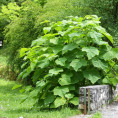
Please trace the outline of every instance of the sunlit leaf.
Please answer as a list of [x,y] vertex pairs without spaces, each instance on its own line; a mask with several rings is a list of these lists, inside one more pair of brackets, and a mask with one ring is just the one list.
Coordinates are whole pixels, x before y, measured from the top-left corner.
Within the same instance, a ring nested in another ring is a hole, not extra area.
[[63,69],[59,68],[53,68],[55,69],[50,69],[49,72],[49,74],[53,75],[57,75],[61,72],[63,72]]
[[83,50],[81,51],[85,51],[87,54],[87,56],[89,60],[93,58],[94,56],[99,55],[99,50],[97,48],[93,47],[85,47],[81,49]]
[[73,67],[75,71],[79,71],[77,70],[83,66],[86,66],[87,65],[87,61],[84,59],[75,59],[70,63],[70,67],[71,65]]
[[55,61],[57,65],[65,66],[65,61],[68,60],[64,57],[60,58],[59,58]]
[[65,104],[66,103],[66,99],[65,98],[57,97],[55,101],[54,102],[56,108]]
[[61,87],[58,86],[56,87],[55,87],[53,91],[55,96],[56,95],[63,97],[66,95],[64,94],[69,92],[69,88],[65,86],[63,87],[59,86]]
[[100,78],[101,80],[101,77],[99,71],[93,68],[92,69],[90,68],[88,69],[86,69],[83,73],[85,78],[91,81],[92,84],[96,83]]
[[66,85],[67,85],[71,84],[71,80],[72,74],[62,74],[61,79],[60,77],[58,81],[61,86]]
[[62,50],[62,54],[63,54],[68,51],[70,51],[78,47],[78,45],[73,43],[72,43],[65,45]]
[[79,97],[75,97],[73,98],[69,101],[69,102],[75,105],[78,105],[79,103]]

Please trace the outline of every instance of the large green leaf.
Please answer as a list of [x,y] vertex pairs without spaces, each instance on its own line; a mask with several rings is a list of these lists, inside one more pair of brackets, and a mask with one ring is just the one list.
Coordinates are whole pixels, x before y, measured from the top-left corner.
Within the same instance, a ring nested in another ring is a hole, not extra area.
[[72,98],[69,102],[75,105],[79,105],[79,96],[77,97]]
[[102,38],[102,34],[95,31],[91,31],[89,34],[91,38],[92,38],[95,43],[99,43],[102,39],[100,38]]
[[84,57],[85,53],[86,52],[78,51],[74,54],[76,54],[76,58],[80,58]]
[[50,69],[49,72],[50,75],[57,75],[61,72],[63,72],[63,69],[59,68],[53,68],[55,69]]
[[102,34],[95,31],[91,31],[89,34],[92,39],[93,42],[99,45],[108,45],[108,42],[102,41],[103,34],[102,36]]
[[67,93],[66,95],[65,93],[65,97],[69,99],[72,99],[74,96],[75,95],[71,93]]
[[60,26],[58,26],[54,29],[57,30],[58,32],[61,31],[62,31],[62,27]]
[[26,71],[23,71],[22,79],[23,79],[30,75],[30,74],[32,70],[31,71],[31,66],[29,66]]
[[54,44],[58,44],[58,40],[60,40],[56,37],[57,38],[50,39],[50,43]]
[[112,49],[104,54],[103,57],[104,60],[110,60],[115,58],[118,59],[118,48],[112,48]]
[[37,68],[33,74],[31,80],[32,78],[33,83],[36,83],[39,79],[42,72],[42,69],[38,68],[38,70]]
[[92,60],[92,64],[95,65],[93,66],[101,69],[103,69],[103,71],[107,72],[108,67],[108,63],[105,62],[97,58],[93,58]]
[[114,67],[114,68],[118,74],[118,65],[116,63]]
[[56,96],[55,96],[51,93],[49,93],[46,97],[44,101],[45,104],[47,105],[53,102],[54,101]]
[[22,78],[22,77],[27,71],[27,69],[25,69],[18,75],[18,79]]
[[94,56],[99,55],[99,50],[97,48],[93,47],[85,47],[81,49],[83,50],[81,51],[85,51],[87,54],[87,56],[89,60],[93,58]]
[[72,51],[74,49],[78,47],[78,45],[73,43],[71,43],[66,45],[65,45],[62,50],[62,54],[63,54],[68,51]]
[[37,96],[39,92],[39,90],[38,89],[34,89],[34,90],[30,92],[29,97],[33,97],[31,98],[37,97]]
[[63,97],[65,96],[65,94],[69,92],[69,88],[66,86],[59,86],[61,87],[58,86],[56,87],[55,87],[53,91],[55,96],[56,95]]
[[55,58],[59,56],[57,55],[56,55],[53,53],[49,55],[47,59],[51,61],[55,59]]
[[49,60],[45,59],[45,60],[38,62],[37,66],[41,68],[46,68],[49,64]]
[[111,80],[111,78],[106,77],[101,81],[105,84],[111,84],[110,78]]
[[26,65],[27,65],[29,61],[25,62],[21,65],[22,70]]
[[75,71],[79,71],[77,70],[83,66],[86,66],[87,65],[87,61],[84,59],[74,59],[70,64],[71,67],[73,67]]
[[56,108],[65,104],[66,104],[66,100],[63,96],[63,98],[59,97],[58,96],[54,102],[54,104]]
[[111,42],[113,45],[113,40],[112,36],[108,33],[106,32],[102,32]]
[[96,83],[100,78],[101,80],[101,78],[100,74],[98,70],[93,68],[92,69],[90,68],[88,69],[86,69],[83,73],[85,78],[91,81],[92,84]]
[[75,32],[70,34],[69,35],[70,38],[76,37],[79,37],[82,33]]
[[98,31],[108,38],[111,43],[113,43],[113,39],[111,35],[108,33],[106,31],[103,27],[99,26],[95,27]]
[[71,80],[72,74],[62,74],[62,75],[61,79],[60,77],[58,81],[61,86],[66,85],[67,85],[71,84]]
[[[38,62],[35,61],[31,62],[30,67],[32,72],[35,68],[37,63]],[[29,70],[27,69],[27,71],[31,71]]]
[[60,45],[52,47],[52,51],[56,54],[60,52],[62,50],[62,46]]
[[46,34],[51,30],[51,27],[44,27],[43,32],[44,30],[45,35]]
[[20,57],[22,57],[26,55],[26,52],[30,49],[28,48],[22,48],[20,51]]
[[60,58],[59,58],[55,61],[57,65],[65,66],[65,61],[68,60],[64,57]]
[[42,80],[41,81],[37,81],[36,86],[37,87],[42,87],[46,85],[46,82]]

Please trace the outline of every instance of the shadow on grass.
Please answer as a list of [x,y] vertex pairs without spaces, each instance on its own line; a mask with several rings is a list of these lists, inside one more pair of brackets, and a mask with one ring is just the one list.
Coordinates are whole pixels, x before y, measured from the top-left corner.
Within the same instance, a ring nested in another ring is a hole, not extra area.
[[[59,112],[72,111],[76,111],[77,109],[77,107],[72,108],[68,107],[66,107],[66,106],[62,108],[63,107],[52,109],[54,108],[50,108],[40,109],[37,107],[30,107],[30,108],[25,106],[21,108],[15,108],[14,110],[12,109],[9,111],[7,111],[5,112],[14,114],[21,113],[39,113],[37,112],[46,113],[50,113],[51,111],[51,113],[55,112]],[[80,113],[80,111],[77,112]]]
[[20,108],[21,109],[10,110],[8,111],[7,109],[6,113],[9,114],[20,114],[23,113],[23,114],[27,113],[25,114],[30,113],[28,114],[32,113],[30,114],[43,113],[41,114],[50,113],[61,112],[63,110],[61,109],[55,109],[57,110],[51,109],[44,110],[32,109]]
[[[9,114],[17,114],[20,113],[18,114],[23,113],[35,113],[33,109],[33,111],[29,109],[23,108],[18,108],[20,109],[10,110],[8,111],[7,109],[6,113]],[[36,112],[37,112],[37,111],[36,110]]]
[[0,93],[5,94],[9,94],[14,95],[15,94],[19,94],[19,90],[18,89],[14,90],[12,90],[12,89],[14,85],[15,84],[8,84],[6,85],[0,85]]

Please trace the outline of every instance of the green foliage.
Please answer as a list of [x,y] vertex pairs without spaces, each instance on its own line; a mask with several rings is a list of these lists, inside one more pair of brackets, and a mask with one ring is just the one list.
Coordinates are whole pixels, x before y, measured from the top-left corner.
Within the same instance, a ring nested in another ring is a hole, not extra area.
[[91,69],[89,68],[84,71],[84,76],[87,80],[88,78],[92,83],[92,84],[96,83],[96,80],[97,82],[100,78],[101,80],[101,77],[99,71],[94,68]]
[[[29,96],[37,100],[36,104],[41,108],[56,108],[65,105],[71,104],[76,105],[79,103],[78,94],[78,87],[85,83],[85,81],[89,81],[89,83],[94,84],[100,84],[105,79],[109,78],[111,85],[115,85],[118,81],[115,74],[114,76],[111,72],[113,70],[115,73],[114,67],[115,61],[112,59],[118,59],[116,52],[117,48],[113,48],[109,45],[107,41],[113,43],[113,40],[110,34],[106,32],[104,28],[99,25],[100,22],[98,17],[94,15],[90,16],[88,15],[83,18],[81,17],[73,17],[71,16],[66,20],[59,21],[55,23],[50,23],[50,27],[44,27],[44,35],[33,41],[30,48],[21,48],[20,54],[24,61],[23,70],[20,74],[18,78],[22,78],[22,81],[29,79],[32,81],[34,88],[32,86],[32,90],[28,91],[30,92]],[[107,58],[109,52],[115,56]]]
[[20,66],[22,63],[21,59],[19,59],[19,53],[18,53],[20,48],[23,47],[27,47],[31,45],[31,41],[36,38],[39,34],[41,35],[42,30],[42,26],[47,26],[48,23],[44,23],[39,25],[36,27],[35,28],[35,23],[37,19],[37,17],[40,13],[42,9],[40,5],[38,3],[28,0],[24,2],[23,3],[21,6],[19,6],[15,3],[10,3],[6,6],[3,6],[2,9],[2,14],[1,12],[2,17],[5,20],[9,21],[10,24],[5,27],[5,32],[4,30],[5,37],[4,44],[6,44],[8,48],[7,49],[9,54],[8,63],[10,67],[11,67],[13,71],[18,71],[20,68]]
[[20,6],[22,2],[26,1],[24,0],[0,0],[0,40],[4,40],[4,34],[3,36],[4,27],[10,23],[9,17],[13,19],[15,16],[16,15],[18,15],[17,9],[18,11],[17,7],[18,9],[18,4]]
[[[7,6],[3,5],[2,6],[0,16],[6,20],[8,20],[9,23],[11,19],[12,20],[18,17],[19,16],[19,12],[21,8],[15,3],[9,3]],[[11,16],[11,14],[12,14],[12,15]]]
[[101,17],[102,22],[102,26],[104,26],[110,34],[112,34],[114,38],[114,46],[118,46],[118,0],[98,0],[100,1],[96,0],[80,0],[79,3],[80,6],[81,4],[81,10],[84,11],[89,14],[95,14]]

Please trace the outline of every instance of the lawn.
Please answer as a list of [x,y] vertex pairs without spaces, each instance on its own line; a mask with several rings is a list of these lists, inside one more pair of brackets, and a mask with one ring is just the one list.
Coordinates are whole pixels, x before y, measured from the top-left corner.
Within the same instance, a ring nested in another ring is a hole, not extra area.
[[40,111],[37,109],[36,108],[31,110],[33,101],[31,98],[31,100],[27,100],[27,101],[21,104],[20,103],[22,100],[26,95],[27,94],[21,94],[20,95],[19,90],[12,90],[12,88],[16,83],[14,81],[10,81],[2,79],[0,79],[0,117],[15,118],[23,117],[24,118],[56,118],[54,117],[59,118],[69,118],[71,116],[78,114],[80,114],[80,111],[76,109],[64,108],[60,110],[50,110]]

